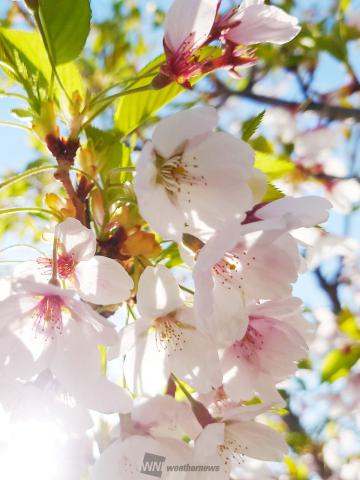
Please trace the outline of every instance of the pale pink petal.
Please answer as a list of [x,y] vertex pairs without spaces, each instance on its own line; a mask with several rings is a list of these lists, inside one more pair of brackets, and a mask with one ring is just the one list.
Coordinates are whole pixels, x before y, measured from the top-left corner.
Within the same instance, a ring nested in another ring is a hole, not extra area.
[[[207,304],[205,308],[197,300],[202,297],[196,294],[195,311],[197,315],[197,319],[202,330],[209,333],[218,346],[227,346],[236,339],[243,337],[247,329],[248,323],[248,317],[242,297],[238,290],[232,288],[230,289],[216,280],[212,293],[213,297],[211,302],[204,295],[204,299]],[[212,305],[212,312],[206,313],[206,308]]]
[[118,335],[118,342],[113,346],[109,350],[108,359],[112,360],[125,355],[130,350],[135,347],[137,341],[141,337],[147,334],[147,331],[151,325],[148,319],[140,318],[134,322],[128,325],[121,329]]
[[[212,107],[206,106],[182,111],[171,116],[163,119],[157,124],[153,137],[153,144],[157,153],[165,159],[168,159],[177,153],[182,153],[187,142],[192,139],[212,132],[217,127],[218,117],[216,109]],[[186,18],[191,18],[187,13]],[[185,3],[181,0],[180,3]]]
[[[167,471],[167,465],[180,465],[188,463],[190,459],[190,449],[184,442],[180,442],[172,439],[154,439],[148,436],[131,435],[122,442],[119,440],[114,442],[103,453],[95,465],[92,474],[92,480],[143,480],[145,475],[141,471],[145,454],[148,453],[164,458],[163,471]],[[166,480],[180,480],[184,478],[180,472],[173,473],[167,472],[166,476]]]
[[51,267],[47,270],[42,268],[41,264],[35,261],[30,261],[28,262],[24,262],[16,266],[13,271],[13,277],[16,279],[29,279],[37,282],[41,282],[46,283],[50,280],[51,274]]
[[160,343],[155,333],[140,338],[136,343],[136,347],[130,350],[125,357],[124,368],[126,383],[131,392],[137,395],[143,395],[154,396],[163,392],[167,384],[170,373],[167,368],[166,359],[167,353]]
[[242,358],[234,358],[234,356],[230,349],[226,349],[221,358],[221,363],[224,376],[224,387],[225,391],[231,399],[237,402],[241,400],[250,400],[255,396],[254,385],[258,372]]
[[217,10],[218,0],[175,0],[167,14],[164,27],[165,31],[165,41],[167,46],[175,53],[183,43],[189,41],[189,50],[194,43],[198,49],[206,41],[214,23]]
[[252,192],[253,196],[253,201],[255,205],[262,201],[267,191],[268,187],[268,183],[266,175],[262,172],[260,170],[254,169],[252,177],[247,182]]
[[81,298],[91,303],[102,305],[108,305],[121,303],[130,297],[131,290],[133,287],[133,280],[123,267],[119,263],[112,259],[101,256],[96,256],[89,260],[78,263],[75,269],[75,278],[78,291]]
[[31,353],[27,347],[17,336],[10,333],[6,334],[3,333],[0,337],[0,377],[6,376],[13,379],[18,378],[31,378],[38,370]]
[[110,346],[116,344],[119,338],[113,324],[112,324],[105,318],[97,313],[95,310],[85,303],[74,299],[71,300],[67,299],[65,303],[71,312],[72,321],[77,321],[87,333],[88,337],[92,339],[94,343]]
[[230,30],[226,37],[230,41],[237,44],[249,45],[268,42],[276,44],[283,44],[288,42],[294,38],[300,31],[298,20],[294,17],[289,15],[278,7],[260,4],[256,5],[252,5],[240,11],[235,20],[240,20],[240,24]]
[[73,254],[76,262],[84,260],[88,260],[94,256],[96,251],[96,236],[91,230],[85,227],[77,220],[73,218],[69,218],[56,226],[55,235],[68,254]]
[[225,444],[225,427],[224,423],[213,423],[205,427],[195,442],[192,464],[199,465],[207,465],[218,466],[219,470],[210,474],[203,472],[193,472],[186,477],[186,480],[208,480],[212,477],[217,480],[227,480],[230,476],[230,466],[225,464],[219,455],[218,451],[218,447]]
[[256,216],[261,219],[269,219],[287,215],[293,217],[293,224],[292,228],[311,227],[321,223],[326,222],[329,216],[329,211],[332,207],[331,203],[327,200],[321,197],[315,196],[309,196],[300,198],[286,197],[270,203],[256,211]]
[[243,225],[238,221],[230,221],[207,242],[198,254],[196,265],[193,273],[195,285],[195,290],[194,307],[199,318],[208,316],[212,314],[214,310],[213,291],[215,284],[215,280],[213,277],[213,268],[218,262],[222,260],[225,254],[232,251],[243,237],[249,233],[275,229],[277,237],[285,226],[284,221],[280,218],[265,221],[261,221]]
[[[137,164],[134,184],[134,188],[137,198],[141,215],[150,224],[152,228],[166,239],[180,240],[184,228],[185,220],[183,213],[179,210],[173,198],[168,194],[163,186],[157,182],[157,170],[154,163],[156,160],[155,153],[150,142],[145,145]],[[161,215],[158,214],[161,210]]]
[[175,374],[175,376],[183,380],[190,385],[200,393],[206,393],[220,386],[222,382],[222,378],[219,360],[215,344],[206,336],[187,323],[186,315],[179,315],[178,320],[185,326],[179,330],[180,343],[179,347],[171,348],[171,343],[168,347],[168,356],[166,360],[168,364],[168,369]]
[[164,266],[160,265],[156,267],[147,267],[140,278],[137,296],[137,304],[140,314],[145,318],[154,319],[172,312],[183,306],[183,302],[178,284],[169,269]]
[[253,197],[251,188],[247,183],[253,176],[253,168],[254,152],[245,142],[226,133],[215,132],[209,134],[206,138],[196,144],[190,143],[184,152],[182,163],[185,165],[191,180],[180,187],[177,195],[179,204],[186,217],[189,233],[197,234],[197,225],[200,221],[200,227],[204,228],[202,223],[216,229],[222,227],[226,221],[232,218],[241,219],[245,212],[253,206]]
[[254,419],[258,416],[269,411],[273,405],[269,404],[260,403],[252,405],[244,406],[242,405],[237,407],[225,409],[222,419],[225,423],[229,423],[249,421]]
[[0,331],[5,328],[12,330],[16,329],[17,325],[20,325],[29,315],[31,319],[31,316],[32,313],[39,301],[38,299],[34,298],[30,295],[22,294],[12,294],[0,302]]
[[229,442],[233,441],[237,443],[237,451],[242,454],[254,458],[267,461],[282,461],[284,456],[288,451],[288,447],[283,437],[283,435],[264,425],[254,422],[240,422],[238,423],[232,423],[226,427],[226,440]]
[[195,438],[200,433],[202,429],[191,409],[187,402],[179,401],[168,395],[159,395],[148,399],[138,399],[135,403],[131,416],[133,422],[143,425],[153,437],[183,438],[184,433],[191,438]]
[[294,239],[289,234],[285,233],[281,235],[281,231],[275,232],[264,232],[255,243],[248,251],[243,270],[245,282],[244,287],[248,296],[260,299],[268,299],[286,297],[291,294],[292,284],[297,280],[300,262],[300,258],[297,245]]
[[57,341],[57,346],[51,367],[52,372],[66,391],[67,389],[77,400],[85,405],[89,408],[104,413],[112,413],[117,412],[126,413],[130,411],[132,406],[132,402],[130,397],[123,389],[112,383],[102,375],[100,361],[100,356],[97,348],[97,344],[93,342],[93,338],[88,335],[88,330],[83,328],[75,322],[71,322],[64,331],[62,336],[58,336]]

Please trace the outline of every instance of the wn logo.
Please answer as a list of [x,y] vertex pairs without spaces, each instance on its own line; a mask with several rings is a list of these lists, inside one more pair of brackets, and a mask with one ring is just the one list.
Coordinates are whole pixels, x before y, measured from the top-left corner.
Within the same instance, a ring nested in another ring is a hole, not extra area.
[[145,453],[141,469],[141,473],[142,473],[146,475],[161,478],[162,474],[163,463],[165,462],[166,458],[167,457],[160,456],[153,454],[149,453]]

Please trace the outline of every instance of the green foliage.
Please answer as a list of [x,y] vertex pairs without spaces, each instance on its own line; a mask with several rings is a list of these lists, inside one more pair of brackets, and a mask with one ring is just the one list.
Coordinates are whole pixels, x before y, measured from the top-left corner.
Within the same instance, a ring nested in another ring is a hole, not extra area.
[[171,243],[170,245],[163,249],[161,255],[157,258],[156,263],[162,263],[169,268],[173,268],[175,267],[183,264],[183,260],[182,260],[178,246],[176,243]]
[[275,186],[271,183],[283,177],[294,169],[294,164],[285,158],[276,156],[261,152],[256,152],[255,163],[255,167],[261,171],[266,174],[269,183],[268,185],[268,189],[264,198],[263,199],[264,202],[270,202],[284,197],[284,194]]
[[250,140],[250,139],[255,133],[261,124],[266,112],[265,110],[261,111],[258,115],[247,120],[243,123],[242,130],[242,139],[247,142]]
[[[115,125],[119,130],[123,136],[128,135],[141,125],[150,119],[161,108],[167,104],[184,90],[180,85],[173,83],[171,85],[159,90],[152,90],[136,93],[122,97],[118,104],[115,115]],[[139,72],[139,76],[143,76],[147,74],[157,73],[160,65],[164,62],[164,56],[160,56],[150,63],[143,69]],[[144,78],[132,83],[127,89],[130,90],[146,86],[151,83],[151,76]]]
[[283,177],[294,169],[294,164],[287,159],[282,157],[278,157],[264,153],[260,152],[256,152],[255,167],[257,168],[267,175],[269,181],[274,181]]
[[348,375],[351,369],[360,358],[360,345],[350,345],[341,349],[336,349],[329,352],[326,356],[323,362],[321,369],[321,373],[322,381],[326,381],[333,382],[338,379],[344,376]]
[[75,59],[80,54],[83,49],[90,30],[91,11],[89,0],[39,0],[38,18],[40,19],[42,33],[51,58],[55,65],[67,63]]
[[343,309],[340,313],[338,317],[338,323],[340,330],[353,340],[360,340],[360,329],[357,322],[355,317],[349,309]]
[[122,166],[124,154],[127,147],[120,142],[119,135],[117,131],[106,131],[93,127],[88,127],[86,130],[87,137],[90,142],[90,147],[95,154],[96,166],[101,175],[103,180],[105,180],[111,170]]
[[[52,68],[46,53],[44,45],[40,36],[37,32],[32,32],[2,28],[0,30],[0,58],[3,63],[3,68],[10,78],[21,83],[30,96],[35,97],[38,93],[39,88],[47,90],[51,80],[52,72]],[[82,94],[84,91],[82,79],[76,66],[71,63],[59,67],[58,72],[65,89],[70,96],[76,91]],[[56,92],[58,96],[61,90],[58,88]]]

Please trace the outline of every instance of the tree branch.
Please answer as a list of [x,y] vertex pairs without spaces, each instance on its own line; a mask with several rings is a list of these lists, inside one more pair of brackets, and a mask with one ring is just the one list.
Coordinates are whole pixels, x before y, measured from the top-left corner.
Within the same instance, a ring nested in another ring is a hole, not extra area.
[[338,288],[337,281],[339,274],[337,274],[335,282],[330,282],[326,280],[321,271],[318,267],[314,272],[321,287],[325,291],[329,298],[332,304],[333,313],[338,314],[341,310],[341,303],[339,299],[338,292]]
[[333,120],[337,120],[341,121],[352,118],[356,121],[360,122],[360,109],[330,105],[309,100],[302,103],[287,100],[254,93],[254,92],[248,89],[241,91],[232,90],[216,79],[215,84],[220,94],[227,97],[236,96],[269,105],[280,107],[297,112],[313,111],[318,113],[321,116]]

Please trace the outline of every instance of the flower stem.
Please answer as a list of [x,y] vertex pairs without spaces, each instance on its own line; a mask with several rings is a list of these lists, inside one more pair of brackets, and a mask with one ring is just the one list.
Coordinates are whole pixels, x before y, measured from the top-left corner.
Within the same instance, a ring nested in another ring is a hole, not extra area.
[[205,406],[200,402],[194,399],[190,393],[186,389],[181,381],[173,374],[171,374],[171,377],[184,394],[189,401],[193,412],[201,426],[204,428],[208,425],[217,422],[211,415]]
[[[0,184],[0,190],[20,181],[32,176],[39,174],[44,173],[49,170],[55,170],[59,167],[56,165],[46,165],[48,166],[43,166],[32,169],[20,174],[10,178],[1,183]],[[101,191],[101,187],[99,183],[93,177],[82,170],[76,167],[70,167],[70,170],[77,172],[81,174],[86,177],[93,182],[96,187]]]
[[56,236],[55,234],[53,243],[52,262],[52,276],[49,282],[51,284],[56,286],[60,286],[60,283],[58,279],[58,259],[57,255],[58,249],[58,240]]
[[104,98],[95,103],[106,103],[92,114],[87,120],[80,128],[80,132],[87,128],[96,117],[97,117],[110,106],[113,101],[121,97],[128,95],[145,91],[153,90],[152,84],[148,84],[148,85],[132,89],[133,90],[126,90],[110,96]]
[[44,214],[52,216],[58,219],[58,220],[62,220],[62,218],[59,214],[54,211],[41,208],[38,208],[33,207],[29,208],[16,208],[4,209],[0,209],[0,215],[8,215],[20,213],[39,214]]

